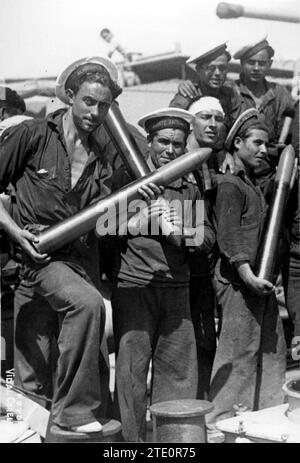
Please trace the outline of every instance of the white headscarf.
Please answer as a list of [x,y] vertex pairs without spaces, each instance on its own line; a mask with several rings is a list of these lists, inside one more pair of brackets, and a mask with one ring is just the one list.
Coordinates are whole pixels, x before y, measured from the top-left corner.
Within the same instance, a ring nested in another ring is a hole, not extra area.
[[225,114],[220,102],[217,98],[207,96],[209,97],[202,97],[198,100],[193,103],[192,104],[188,110],[191,114],[195,115],[201,111],[206,111],[215,110],[219,112],[224,116]]

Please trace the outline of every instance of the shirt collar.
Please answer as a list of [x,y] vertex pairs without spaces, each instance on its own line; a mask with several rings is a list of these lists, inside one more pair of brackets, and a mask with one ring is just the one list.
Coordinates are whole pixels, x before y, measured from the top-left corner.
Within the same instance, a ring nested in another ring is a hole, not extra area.
[[246,172],[244,168],[241,166],[235,166],[235,169],[233,175],[238,176],[244,178],[246,176]]
[[[268,100],[268,101],[274,98],[275,98],[275,94],[273,86],[273,83],[270,82],[265,79],[264,80],[264,84],[266,89],[266,93],[264,95],[264,100]],[[240,92],[243,94],[251,95],[251,94],[248,88],[245,83],[245,80],[243,74],[240,75],[240,81],[239,79],[238,84],[240,88]]]
[[157,169],[154,164],[152,160],[151,155],[149,154],[147,159],[147,163],[152,173],[153,172],[157,170]]
[[49,125],[58,132],[63,142],[64,138],[62,120],[63,116],[68,109],[69,108],[63,108],[57,110],[52,113],[49,114],[46,118],[47,120]]
[[211,89],[209,86],[202,84],[200,80],[198,81],[198,85],[203,96],[211,96],[220,99],[220,97],[226,94],[226,88],[223,86],[222,86],[217,90]]
[[251,177],[251,179],[246,172],[246,170],[241,166],[237,167],[235,167],[235,170],[233,174],[234,175],[241,178],[244,182],[251,185],[255,187],[257,187],[257,183],[255,178]]
[[[48,124],[52,126],[57,132],[66,150],[64,134],[63,129],[63,121],[62,123],[63,116],[69,108],[61,108],[51,113],[47,117]],[[92,152],[87,164],[89,164],[95,160],[99,155],[99,148],[96,139],[96,137],[91,134],[88,139],[90,146]]]

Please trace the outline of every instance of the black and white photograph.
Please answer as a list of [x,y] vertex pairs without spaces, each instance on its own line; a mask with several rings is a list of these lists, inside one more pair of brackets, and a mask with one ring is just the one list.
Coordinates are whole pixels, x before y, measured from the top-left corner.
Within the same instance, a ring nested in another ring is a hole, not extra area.
[[277,443],[300,443],[300,163],[299,140],[300,60],[300,0],[184,0],[112,0],[0,0],[0,297],[1,327],[0,443],[39,443],[96,444],[100,458],[139,461],[150,458],[193,460],[200,458],[200,444]]

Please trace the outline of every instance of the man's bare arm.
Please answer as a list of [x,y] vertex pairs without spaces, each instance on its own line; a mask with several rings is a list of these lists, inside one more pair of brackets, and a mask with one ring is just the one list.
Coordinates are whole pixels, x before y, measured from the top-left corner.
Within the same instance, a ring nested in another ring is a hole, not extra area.
[[270,294],[275,291],[275,286],[270,282],[264,279],[256,277],[253,272],[248,262],[239,262],[235,264],[239,275],[242,280],[248,288],[258,295],[265,296]]
[[19,244],[24,251],[36,262],[48,262],[50,259],[47,254],[39,254],[35,249],[32,243],[38,243],[38,239],[35,235],[24,229],[21,229],[12,218],[6,209],[1,198],[0,199],[0,228],[5,231],[10,238],[18,244]]

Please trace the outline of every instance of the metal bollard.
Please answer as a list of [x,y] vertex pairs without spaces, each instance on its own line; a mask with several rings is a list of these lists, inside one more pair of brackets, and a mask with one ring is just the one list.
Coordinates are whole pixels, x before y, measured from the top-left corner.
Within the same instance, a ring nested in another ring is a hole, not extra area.
[[205,421],[205,415],[213,410],[213,403],[204,400],[182,399],[179,400],[175,400],[157,403],[150,407],[150,411],[153,421],[153,441],[159,443],[207,443]]

